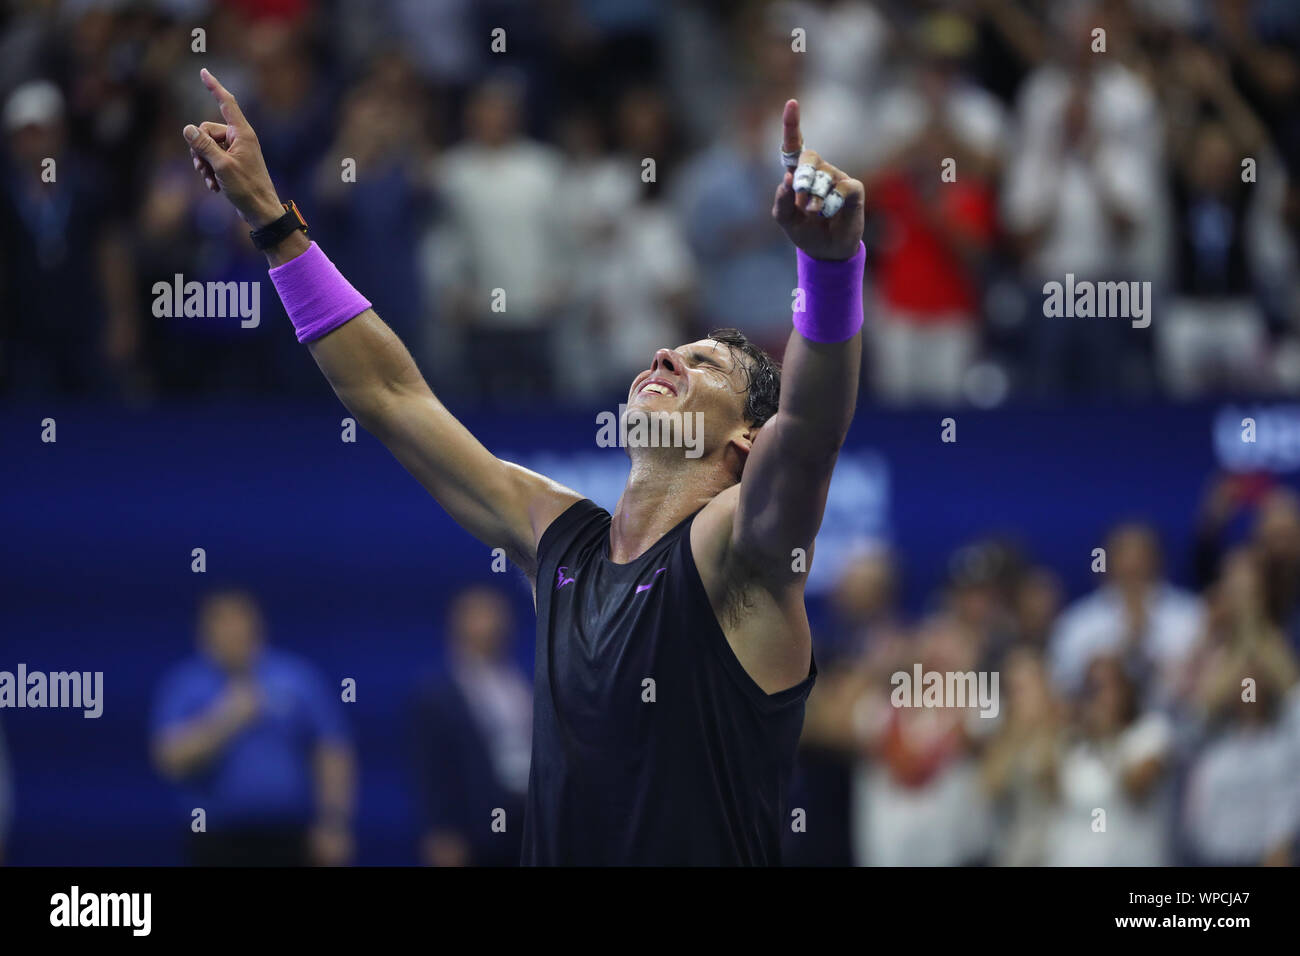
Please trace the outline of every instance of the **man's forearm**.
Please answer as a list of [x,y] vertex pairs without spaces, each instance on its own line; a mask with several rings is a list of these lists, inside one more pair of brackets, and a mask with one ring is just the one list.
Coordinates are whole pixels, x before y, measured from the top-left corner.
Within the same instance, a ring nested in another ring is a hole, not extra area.
[[[382,428],[382,413],[385,391],[404,387],[427,389],[413,359],[396,334],[371,309],[367,308],[323,335],[307,342],[308,348],[343,404],[372,432]],[[310,250],[311,242],[302,231],[295,231],[282,241],[263,251],[269,267],[275,269],[292,262]],[[291,315],[296,328],[311,320],[311,316]]]
[[[792,333],[786,352],[779,413],[788,421],[799,425],[792,436],[796,443],[806,442],[810,452],[820,447],[833,445],[836,450],[846,436],[855,411],[861,362],[861,334],[841,343],[821,343],[808,341],[797,331]],[[798,448],[786,448],[788,453],[797,453]]]
[[367,430],[384,441],[388,427],[385,410],[390,407],[390,398],[406,393],[424,393],[431,397],[432,393],[409,352],[400,339],[373,310],[367,310],[351,321],[307,346],[340,400]]
[[803,308],[794,314],[795,329],[787,347],[778,410],[755,441],[746,466],[733,539],[734,549],[767,570],[775,581],[789,582],[798,578],[786,572],[791,547],[810,548],[822,520],[832,472],[855,410],[861,354],[862,281],[865,252],[859,239],[857,254],[843,260],[814,260],[800,249],[798,256]]

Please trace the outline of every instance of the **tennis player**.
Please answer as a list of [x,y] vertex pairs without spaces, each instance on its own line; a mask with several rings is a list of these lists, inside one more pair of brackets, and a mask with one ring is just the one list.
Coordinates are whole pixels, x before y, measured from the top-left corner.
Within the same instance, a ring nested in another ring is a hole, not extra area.
[[[226,194],[269,261],[269,273],[293,324],[345,407],[379,439],[465,530],[488,546],[502,548],[531,580],[537,614],[534,733],[522,863],[542,865],[726,865],[779,863],[782,836],[793,818],[785,800],[808,695],[817,674],[803,592],[835,462],[854,412],[861,355],[863,186],[803,146],[796,100],[783,108],[782,178],[775,190],[772,215],[794,245],[799,276],[784,370],[736,330],[654,353],[628,390],[624,415],[698,415],[704,430],[690,456],[670,445],[628,447],[630,473],[613,515],[579,493],[490,453],[438,400],[397,337],[308,237],[298,208],[277,196],[255,136],[234,97],[205,69],[201,79],[216,99],[223,121],[185,126],[183,134],[209,189]],[[483,826],[491,825],[493,807],[483,807]]]

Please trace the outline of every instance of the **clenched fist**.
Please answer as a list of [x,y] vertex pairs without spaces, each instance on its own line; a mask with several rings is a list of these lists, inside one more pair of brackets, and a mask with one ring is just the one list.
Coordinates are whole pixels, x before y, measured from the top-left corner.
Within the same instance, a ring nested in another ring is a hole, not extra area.
[[[772,215],[795,245],[814,259],[847,260],[857,253],[864,229],[864,185],[825,161],[812,149],[802,149],[798,101],[791,99],[786,103],[783,113],[783,151],[790,154],[799,151],[798,166],[793,172],[788,169],[776,191]],[[835,199],[830,193],[839,193],[840,200]],[[824,189],[825,198],[817,193]],[[842,199],[842,206],[834,208]]]

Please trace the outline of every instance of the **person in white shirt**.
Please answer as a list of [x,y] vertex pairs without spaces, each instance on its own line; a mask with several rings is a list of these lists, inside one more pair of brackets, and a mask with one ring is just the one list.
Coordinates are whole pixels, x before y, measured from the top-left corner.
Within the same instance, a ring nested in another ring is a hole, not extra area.
[[552,335],[556,310],[564,297],[567,275],[563,220],[555,198],[562,179],[563,157],[556,148],[528,139],[521,133],[522,89],[508,79],[493,79],[478,87],[466,108],[467,139],[447,150],[437,163],[433,178],[448,211],[448,221],[436,241],[438,281],[442,291],[442,314],[463,328],[465,348],[478,386],[487,397],[543,395],[553,386]]
[[1049,282],[1065,283],[1070,274],[1083,281],[1150,281],[1158,291],[1167,273],[1171,230],[1159,101],[1140,76],[1120,63],[1115,54],[1092,53],[1091,29],[1096,26],[1085,8],[1079,8],[1053,46],[1062,55],[1036,68],[1022,85],[1017,104],[1017,134],[1009,149],[1002,201],[1003,221],[1020,254],[1028,299],[1026,314],[1034,354],[1033,383],[1039,392],[1101,391],[1109,394],[1123,387],[1140,387],[1154,377],[1124,317],[1081,319],[1043,315],[1043,286]]
[[1254,701],[1229,700],[1230,715],[1222,721],[1195,760],[1190,770],[1181,821],[1184,837],[1198,863],[1226,866],[1238,866],[1289,861],[1292,844],[1300,833],[1300,692],[1293,688],[1283,696],[1270,686],[1265,695]]
[[1183,843],[1195,863],[1233,866],[1289,861],[1294,840],[1300,835],[1300,668],[1282,632],[1269,614],[1261,551],[1242,546],[1225,557],[1221,574],[1211,592],[1212,622],[1189,669],[1185,701],[1190,712],[1201,718],[1203,731],[1188,773],[1181,818]]
[[1053,680],[1068,695],[1078,691],[1090,661],[1100,654],[1117,654],[1126,658],[1138,670],[1151,704],[1167,703],[1184,666],[1203,630],[1204,614],[1201,600],[1161,579],[1159,543],[1153,530],[1140,524],[1124,524],[1111,531],[1105,546],[1106,570],[1096,591],[1066,607],[1049,641],[1048,654]]
[[1157,711],[1141,712],[1135,682],[1118,656],[1100,656],[1090,663],[1080,699],[1075,741],[1066,748],[1058,769],[1059,804],[1049,832],[1046,864],[1053,866],[1161,866],[1169,862],[1170,797],[1165,785],[1174,733],[1168,717]]

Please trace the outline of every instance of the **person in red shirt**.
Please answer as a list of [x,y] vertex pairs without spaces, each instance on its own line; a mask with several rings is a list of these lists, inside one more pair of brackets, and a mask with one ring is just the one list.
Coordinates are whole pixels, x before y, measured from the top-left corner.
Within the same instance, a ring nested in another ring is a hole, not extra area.
[[964,78],[962,63],[973,40],[968,25],[949,17],[930,20],[917,37],[925,58],[914,76],[884,96],[879,112],[879,136],[885,147],[868,184],[868,203],[879,237],[872,276],[879,307],[874,325],[874,380],[879,395],[890,402],[951,401],[961,395],[964,377],[977,355],[981,296],[979,274],[996,236],[996,197],[993,189],[1004,122],[1002,108],[989,93]]
[[991,184],[972,176],[945,183],[940,178],[941,161],[958,150],[945,148],[949,135],[934,127],[925,133],[905,163],[883,171],[875,180],[868,200],[880,220],[882,238],[873,273],[880,307],[875,336],[875,382],[882,397],[889,401],[950,400],[960,395],[963,379],[978,350],[980,305],[979,264],[993,242],[995,231],[995,203]]

